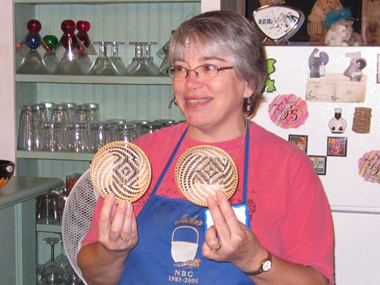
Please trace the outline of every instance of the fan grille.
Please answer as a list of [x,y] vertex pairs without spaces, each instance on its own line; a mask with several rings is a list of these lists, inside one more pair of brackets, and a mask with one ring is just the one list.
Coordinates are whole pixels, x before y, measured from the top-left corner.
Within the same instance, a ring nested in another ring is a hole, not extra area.
[[90,170],[87,170],[78,180],[71,191],[65,204],[62,223],[62,237],[66,254],[71,265],[80,278],[85,282],[77,262],[77,256],[81,247],[81,243],[87,232],[91,223],[96,202],[99,196],[94,189],[90,179]]

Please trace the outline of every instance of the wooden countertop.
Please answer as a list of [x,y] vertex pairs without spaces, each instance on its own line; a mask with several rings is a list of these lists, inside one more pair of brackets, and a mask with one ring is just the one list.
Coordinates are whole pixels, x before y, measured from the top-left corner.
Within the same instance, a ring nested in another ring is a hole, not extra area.
[[63,185],[63,180],[56,178],[30,177],[21,177],[15,176],[10,179],[8,183],[0,189],[0,210],[7,207],[23,202],[36,197],[42,194],[46,193],[52,189],[59,187]]

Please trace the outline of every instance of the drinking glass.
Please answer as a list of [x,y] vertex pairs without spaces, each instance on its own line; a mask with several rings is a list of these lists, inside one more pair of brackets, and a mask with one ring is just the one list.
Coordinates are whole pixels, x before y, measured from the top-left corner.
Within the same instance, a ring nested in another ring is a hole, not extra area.
[[94,44],[98,44],[99,46],[99,55],[91,67],[87,74],[90,75],[107,75],[111,76],[120,75],[115,65],[114,64],[107,55],[107,47],[108,43],[106,42],[94,42]]
[[66,106],[66,107],[68,111],[68,121],[67,121],[68,123],[73,122],[74,122],[75,111],[77,106],[76,103],[70,102],[62,102],[61,104],[65,106]]
[[151,45],[154,44],[158,44],[155,42],[145,42],[147,43],[143,43],[144,51],[144,58],[149,71],[149,74],[153,76],[157,76],[160,75],[160,71],[155,62],[153,57],[151,55]]
[[78,285],[83,284],[83,283],[80,278],[76,273],[72,266],[69,264],[65,267],[64,271],[64,275],[65,285]]
[[119,74],[119,75],[123,75],[125,72],[126,67],[123,61],[119,55],[119,45],[124,44],[126,43],[122,42],[117,42],[113,41],[115,42],[109,42],[112,48],[112,54],[110,57],[110,59],[113,64],[116,68]]
[[41,102],[40,105],[43,105],[45,109],[44,114],[43,121],[51,121],[52,119],[52,113],[54,108],[56,104],[53,102]]
[[38,50],[42,43],[42,39],[39,33],[42,27],[40,21],[33,19],[27,22],[28,33],[20,44],[18,44],[16,48],[16,52],[23,57],[23,59],[19,67],[17,68],[16,73],[25,74],[49,74],[50,72],[47,67]]
[[30,151],[33,150],[33,133],[32,126],[33,117],[32,106],[30,105],[26,105],[22,106],[21,111],[19,127],[18,141],[17,148],[19,150],[26,150]]
[[42,150],[43,146],[43,137],[42,130],[43,118],[46,117],[45,108],[42,104],[34,104],[32,108],[32,119],[31,123],[32,123],[31,129],[32,133],[32,140],[33,138],[32,145],[32,150]]
[[63,284],[64,280],[64,272],[62,268],[56,260],[55,261],[54,254],[54,248],[55,244],[63,242],[62,241],[62,239],[57,237],[49,237],[42,240],[45,243],[50,244],[51,248],[51,257],[49,261],[43,266],[41,273],[42,280],[43,284],[53,285],[54,284]]
[[88,143],[89,145],[89,140],[88,123],[86,122],[76,122],[72,123],[68,123],[68,133],[69,137],[68,142],[68,151],[79,153],[85,152],[89,152],[90,150]]
[[66,151],[66,148],[64,136],[64,129],[61,122],[44,122],[43,125],[43,146],[42,150],[46,151],[57,152]]
[[[169,76],[168,75],[167,71],[170,66],[169,57],[169,48],[170,38],[169,41],[166,42],[164,46],[162,46],[157,52],[156,54],[160,59],[161,57],[162,61],[159,67],[160,75],[167,76]],[[172,33],[174,32],[173,30]]]
[[140,128],[140,135],[149,134],[147,133],[152,133],[162,128],[163,127],[161,123],[150,122],[147,124],[141,125]]
[[62,123],[63,126],[69,122],[69,111],[66,104],[58,104],[54,106],[52,113],[52,121]]
[[56,55],[55,50],[57,49],[58,45],[58,40],[56,36],[54,35],[47,35],[43,37],[43,41],[45,42],[45,47],[46,51],[43,57],[43,59],[50,73],[53,73],[57,66],[58,66],[59,60]]
[[174,120],[170,119],[158,119],[153,121],[156,123],[162,124],[163,127],[165,127],[176,124],[178,123]]
[[144,57],[144,48],[143,43],[137,42],[131,42],[128,44],[136,46],[135,47],[135,55],[131,61],[126,68],[125,73],[125,75],[130,76],[150,76],[151,74],[150,70],[146,63],[146,61]]
[[87,32],[89,31],[91,26],[89,22],[81,20],[76,22],[76,27],[78,31],[77,35],[76,35],[84,47],[80,46],[79,45],[79,50],[78,59],[85,72],[89,72],[88,71],[92,65],[92,62],[89,56],[90,55],[95,55],[97,54],[95,50]]
[[88,105],[77,105],[74,114],[74,121],[72,122],[79,123],[89,123],[90,121],[90,110]]
[[86,71],[79,61],[79,49],[86,49],[75,34],[76,26],[74,21],[70,20],[64,20],[61,24],[61,29],[63,33],[56,51],[57,56],[60,60],[57,67],[53,73],[53,74],[64,75],[85,75]]
[[90,146],[91,152],[96,152],[109,141],[107,141],[107,133],[109,133],[109,124],[105,122],[98,122],[96,123],[92,123],[91,126],[91,141]]
[[114,141],[118,141],[131,142],[137,138],[137,128],[135,124],[128,122],[120,122],[116,124],[115,124],[113,128],[113,139]]
[[89,111],[89,118],[88,116],[89,123],[94,123],[99,122],[99,104],[97,103],[83,103],[82,105],[87,107]]
[[58,195],[55,193],[50,192],[44,195],[42,195],[38,196],[36,200],[37,212],[37,223],[44,224],[60,224],[60,218],[58,204]]

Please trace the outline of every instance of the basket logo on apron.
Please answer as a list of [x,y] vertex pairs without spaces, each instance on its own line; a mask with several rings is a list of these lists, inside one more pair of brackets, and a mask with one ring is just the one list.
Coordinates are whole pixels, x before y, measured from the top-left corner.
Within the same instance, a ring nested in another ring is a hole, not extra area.
[[172,234],[171,249],[171,254],[173,259],[175,263],[174,266],[177,267],[184,267],[189,268],[194,267],[198,267],[201,260],[200,258],[195,258],[199,244],[199,232],[195,228],[188,226],[180,226],[175,228]]

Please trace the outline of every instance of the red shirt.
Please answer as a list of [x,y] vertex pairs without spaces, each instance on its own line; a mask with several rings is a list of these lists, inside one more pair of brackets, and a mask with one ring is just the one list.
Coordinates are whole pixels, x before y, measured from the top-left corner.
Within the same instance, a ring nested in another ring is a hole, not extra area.
[[[333,271],[333,230],[331,214],[328,202],[320,180],[308,156],[292,144],[267,131],[253,122],[250,127],[250,146],[248,192],[248,205],[252,231],[256,234],[262,246],[277,256],[287,261],[314,267],[330,279],[330,284],[334,284]],[[141,211],[166,163],[180,137],[186,129],[186,123],[168,127],[149,135],[138,138],[134,143],[142,148],[149,158],[152,168],[152,182],[146,194],[139,200],[133,203],[136,216]],[[237,157],[235,161],[239,174],[239,181],[238,188],[231,200],[234,205],[242,202],[242,190],[244,163],[244,144],[241,150],[244,135],[233,140],[209,144],[224,150],[233,158]],[[180,155],[189,148],[204,143],[193,140],[187,135],[181,145],[175,158],[159,188],[156,194],[172,198],[185,199],[177,187],[174,176],[175,163]],[[93,221],[82,245],[97,241],[97,223],[103,199],[100,198],[95,208]]]

